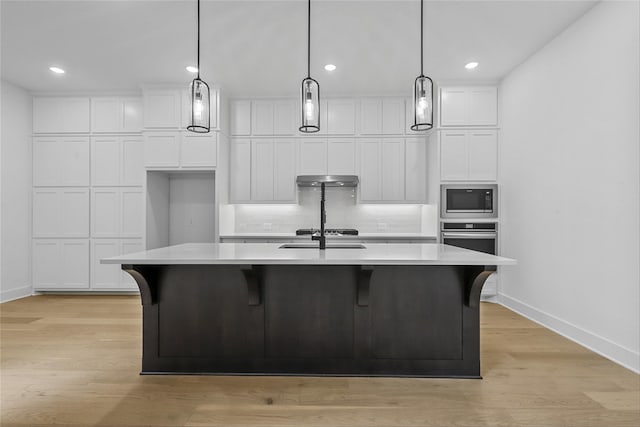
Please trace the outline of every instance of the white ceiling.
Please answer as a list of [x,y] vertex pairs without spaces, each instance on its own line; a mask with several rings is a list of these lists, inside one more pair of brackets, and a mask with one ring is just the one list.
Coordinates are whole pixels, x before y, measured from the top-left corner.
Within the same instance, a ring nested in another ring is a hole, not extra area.
[[[33,91],[80,91],[89,92],[138,90],[142,84],[187,84],[193,77],[184,67],[195,63],[196,29],[196,0],[109,0],[59,1],[1,0],[1,78]],[[448,1],[425,1],[425,73],[439,83],[446,81],[497,81],[591,8],[596,1]],[[360,0],[312,0],[312,76],[319,81],[323,94],[366,94],[409,93],[414,79],[419,73],[419,0],[364,1]],[[201,77],[207,82],[224,88],[233,96],[297,95],[301,79],[306,76],[306,0],[274,1],[226,1],[202,0]],[[68,70],[64,76],[54,75],[47,68],[53,64]],[[473,59],[481,65],[471,72],[463,65]],[[331,74],[322,68],[327,63],[334,63],[339,68]]]

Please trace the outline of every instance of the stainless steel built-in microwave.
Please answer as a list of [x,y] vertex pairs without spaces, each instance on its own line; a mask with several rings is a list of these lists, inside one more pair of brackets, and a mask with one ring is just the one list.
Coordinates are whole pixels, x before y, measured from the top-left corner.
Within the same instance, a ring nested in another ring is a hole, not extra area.
[[496,184],[443,184],[441,187],[441,217],[446,219],[465,218],[463,219],[486,218],[497,218],[498,214],[498,189]]

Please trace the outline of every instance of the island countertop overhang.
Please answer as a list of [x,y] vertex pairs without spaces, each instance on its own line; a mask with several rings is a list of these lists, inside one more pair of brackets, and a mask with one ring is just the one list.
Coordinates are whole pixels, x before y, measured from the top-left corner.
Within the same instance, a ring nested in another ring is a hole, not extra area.
[[316,249],[282,249],[280,243],[189,243],[153,249],[104,259],[100,263],[109,264],[161,265],[167,264],[178,265],[228,265],[232,264],[289,265],[497,265],[516,265],[516,260],[460,248],[448,245],[431,243],[425,244],[391,244],[387,243],[365,244],[365,249],[327,249],[323,251]]

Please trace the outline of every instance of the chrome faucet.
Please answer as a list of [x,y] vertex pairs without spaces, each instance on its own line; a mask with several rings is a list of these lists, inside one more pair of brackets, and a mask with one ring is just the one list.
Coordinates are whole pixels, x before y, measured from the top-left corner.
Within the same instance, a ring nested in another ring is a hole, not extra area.
[[326,246],[325,225],[326,221],[325,198],[325,182],[321,182],[321,191],[320,214],[320,235],[312,235],[312,240],[319,240],[319,250],[326,250]]

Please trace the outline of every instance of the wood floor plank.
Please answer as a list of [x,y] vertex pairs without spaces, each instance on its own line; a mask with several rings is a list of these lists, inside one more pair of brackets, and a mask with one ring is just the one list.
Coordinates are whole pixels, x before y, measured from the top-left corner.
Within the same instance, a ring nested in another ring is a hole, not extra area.
[[1,427],[174,426],[406,426],[640,426],[640,376],[498,305],[483,303],[481,309],[482,380],[343,377],[196,376],[140,376],[142,328],[140,299],[136,296],[77,296],[64,295],[31,297],[0,305],[0,423]]

